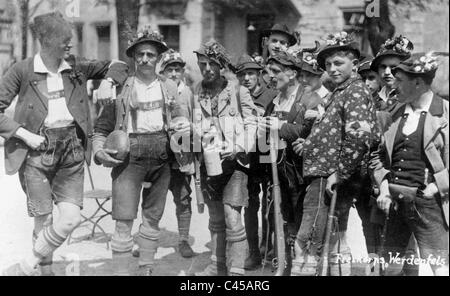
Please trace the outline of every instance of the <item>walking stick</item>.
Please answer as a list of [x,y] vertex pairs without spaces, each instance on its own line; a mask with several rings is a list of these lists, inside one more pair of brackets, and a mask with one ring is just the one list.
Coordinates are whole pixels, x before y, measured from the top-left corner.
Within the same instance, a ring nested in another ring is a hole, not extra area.
[[337,196],[337,191],[333,189],[333,194],[331,200],[328,216],[326,229],[325,238],[322,254],[322,265],[321,276],[326,276],[328,271],[328,265],[329,265],[328,261],[329,246],[334,218],[335,218],[334,213],[336,204]]
[[278,174],[277,161],[278,151],[275,146],[275,142],[278,141],[278,134],[271,131],[270,134],[270,148],[271,164],[273,184],[272,188],[273,196],[274,209],[275,229],[276,245],[277,253],[277,262],[278,260],[276,276],[283,276],[285,268],[286,255],[285,252],[285,244],[283,224],[283,220],[281,212],[281,195],[279,179]]
[[[380,243],[379,256],[379,260],[381,260],[381,258],[384,258],[384,252],[386,240],[387,229],[389,221],[390,215],[390,211],[392,207],[392,203],[387,214],[386,215],[385,221],[383,227],[380,237]],[[380,276],[384,276],[385,274],[386,268],[386,264],[383,259],[383,262],[380,261],[379,265],[379,270]]]

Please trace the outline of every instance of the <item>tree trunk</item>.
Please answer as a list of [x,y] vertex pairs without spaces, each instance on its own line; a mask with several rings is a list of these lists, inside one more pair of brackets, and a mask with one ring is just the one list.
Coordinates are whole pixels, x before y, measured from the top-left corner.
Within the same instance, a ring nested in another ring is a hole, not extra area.
[[[389,7],[388,0],[379,0],[379,17],[366,17],[366,24],[368,32],[368,36],[371,48],[373,55],[376,55],[380,48],[383,43],[388,39],[394,36],[395,32],[395,26],[391,22],[389,16]],[[366,1],[366,9],[368,4],[373,1]]]
[[119,59],[128,63],[130,70],[134,69],[134,64],[133,60],[127,57],[125,52],[128,46],[128,38],[123,35],[125,31],[131,29],[134,33],[137,29],[139,16],[140,4],[140,0],[129,0],[125,1],[121,0],[115,0],[117,18],[118,22],[119,42]]
[[19,2],[20,14],[21,21],[22,43],[21,55],[22,59],[26,59],[27,55],[28,36],[28,32],[29,18],[28,20],[29,14],[29,0],[20,0]]

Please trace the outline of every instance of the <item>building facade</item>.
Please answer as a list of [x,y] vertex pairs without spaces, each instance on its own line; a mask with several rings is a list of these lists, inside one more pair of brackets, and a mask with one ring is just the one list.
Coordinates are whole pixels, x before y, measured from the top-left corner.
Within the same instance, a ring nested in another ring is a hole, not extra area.
[[[361,45],[362,50],[371,53],[364,26],[366,15],[363,2],[371,0],[185,0],[141,0],[139,26],[149,24],[161,31],[169,45],[180,52],[184,57],[191,72],[198,75],[194,51],[204,42],[213,38],[221,42],[235,58],[244,53],[261,53],[261,36],[264,29],[268,29],[275,23],[285,23],[292,29],[301,32],[301,47],[312,47],[315,40],[320,40],[326,33],[344,30],[355,33]],[[31,15],[30,19],[37,14],[57,9],[63,12],[74,24],[73,52],[88,58],[107,59],[118,59],[118,38],[124,38],[117,29],[117,21],[114,0],[29,0]],[[426,0],[423,10],[410,5],[408,1],[390,1],[390,18],[396,29],[396,34],[402,34],[409,37],[415,45],[415,51],[427,51],[432,49],[444,52],[449,52],[448,26],[449,22],[449,0]],[[15,0],[2,0],[0,6],[0,59],[12,55],[19,58],[21,53],[20,11]],[[27,56],[33,55],[38,49],[38,45],[29,32]],[[17,7],[15,13],[7,13],[4,2]]]

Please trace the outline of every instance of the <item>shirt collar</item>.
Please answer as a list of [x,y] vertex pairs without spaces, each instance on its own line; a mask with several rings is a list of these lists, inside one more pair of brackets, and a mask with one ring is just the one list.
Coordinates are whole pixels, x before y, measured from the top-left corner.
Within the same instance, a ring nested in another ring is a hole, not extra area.
[[329,91],[325,86],[321,85],[321,87],[317,90],[316,91],[316,92],[322,99],[328,95]]
[[178,84],[177,89],[179,93],[182,92],[186,85],[185,84],[183,81],[180,81],[179,86]]
[[336,87],[334,91],[337,91],[345,89],[349,86],[354,82],[363,79],[358,75],[351,75],[348,79]]
[[433,93],[430,91],[424,94],[426,101],[425,105],[421,108],[413,110],[412,106],[408,103],[405,108],[404,114],[410,114],[415,113],[428,112],[432,102],[433,97]]
[[[292,106],[291,101],[293,102],[295,99],[300,86],[301,85],[298,85],[295,90],[291,93],[287,101],[288,101],[290,106],[291,104]],[[278,107],[280,106],[280,101],[281,93],[279,93],[275,98],[272,103]]]
[[388,94],[388,92],[387,88],[385,85],[379,92],[379,98],[385,102],[390,98],[395,91],[395,89],[391,89]]
[[[51,73],[45,65],[40,54],[41,53],[39,53],[35,55],[34,60],[34,72],[37,73],[43,73],[48,74],[46,73]],[[57,73],[60,73],[65,70],[71,69],[72,67],[63,59],[60,65],[59,66]]]
[[159,85],[159,79],[156,79],[148,85],[147,85],[143,82],[137,77],[135,78],[135,82],[142,86],[143,86],[147,89],[153,88]]

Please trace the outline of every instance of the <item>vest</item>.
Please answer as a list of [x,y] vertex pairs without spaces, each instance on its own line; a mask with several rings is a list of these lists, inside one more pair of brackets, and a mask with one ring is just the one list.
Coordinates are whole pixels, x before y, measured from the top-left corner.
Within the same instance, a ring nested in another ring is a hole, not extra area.
[[[426,112],[422,112],[417,129],[413,133],[408,136],[404,135],[402,131],[408,115],[403,116],[399,124],[398,130],[395,138],[392,157],[392,165],[391,170],[393,178],[392,182],[396,184],[424,189],[432,176],[432,170],[426,162],[426,156],[423,147],[423,134],[425,122]],[[430,173],[426,173],[427,170]]]

